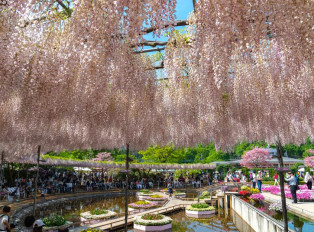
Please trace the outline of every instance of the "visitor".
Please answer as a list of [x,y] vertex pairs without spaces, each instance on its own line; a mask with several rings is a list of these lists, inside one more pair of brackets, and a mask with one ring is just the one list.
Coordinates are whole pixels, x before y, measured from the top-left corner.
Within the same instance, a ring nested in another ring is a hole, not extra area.
[[170,200],[172,198],[173,190],[172,185],[170,182],[168,185],[168,191]]
[[43,226],[45,225],[41,219],[39,219],[35,221],[33,227],[33,232],[42,232],[43,230]]
[[295,174],[296,179],[297,183],[298,186],[299,184],[300,173],[299,172]]
[[309,190],[313,189],[312,188],[312,182],[313,180],[310,174],[308,173],[310,172],[306,172],[306,173],[304,180],[305,184],[306,183]]
[[291,172],[287,173],[291,176],[285,180],[288,181],[289,181],[290,190],[293,198],[293,203],[297,203],[297,198],[296,194],[297,188],[297,182],[296,177],[295,177],[293,172]]
[[9,216],[11,209],[9,206],[4,206],[2,210],[2,214],[0,216],[0,231],[11,231],[11,228],[9,222],[10,222],[10,218]]
[[23,232],[32,232],[33,230],[33,225],[35,221],[36,221],[34,216],[32,215],[30,216],[26,216],[24,222],[25,229],[24,227]]
[[275,173],[274,178],[274,185],[279,185],[278,181],[278,177],[277,173]]
[[241,182],[244,183],[248,182],[247,181],[247,179],[246,175],[242,174]]
[[256,188],[256,182],[257,178],[256,180],[256,174],[255,169],[252,174],[252,178],[253,188]]
[[261,171],[258,171],[257,178],[256,176],[258,188],[260,193],[263,191],[261,190],[262,184],[262,175]]

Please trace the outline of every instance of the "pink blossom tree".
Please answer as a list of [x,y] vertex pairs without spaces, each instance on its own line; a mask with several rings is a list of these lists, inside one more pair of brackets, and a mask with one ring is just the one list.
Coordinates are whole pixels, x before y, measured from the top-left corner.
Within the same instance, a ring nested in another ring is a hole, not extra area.
[[97,158],[93,158],[92,161],[111,161],[113,160],[111,154],[112,153],[105,152],[101,152],[103,153],[98,153],[96,157]]
[[242,156],[242,160],[241,165],[246,167],[249,168],[265,167],[269,167],[272,165],[268,162],[270,161],[272,157],[269,153],[268,150],[261,148],[254,148],[254,149],[247,152]]
[[305,160],[305,164],[309,167],[314,167],[314,156],[309,156],[311,157],[306,157]]

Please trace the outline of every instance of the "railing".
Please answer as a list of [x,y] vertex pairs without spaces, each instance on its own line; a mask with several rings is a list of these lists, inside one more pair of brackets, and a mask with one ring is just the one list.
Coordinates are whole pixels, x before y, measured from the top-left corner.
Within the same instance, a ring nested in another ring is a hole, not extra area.
[[[123,226],[125,222],[125,218],[124,217],[122,218],[114,219],[110,222],[111,221],[107,221],[108,223],[102,225],[96,224],[89,227],[96,228],[105,229],[105,226],[107,230],[108,225],[110,229],[114,229],[112,228],[117,227]],[[156,214],[161,213],[159,212],[166,213],[171,212],[179,209],[183,209],[190,204],[178,204],[180,205],[171,206],[164,208],[155,209],[148,212],[151,214]],[[130,215],[132,216],[128,216],[128,225],[133,223],[134,220],[137,215]],[[113,225],[116,224],[118,225]],[[141,215],[140,213],[139,215]],[[144,215],[144,212],[143,213]]]
[[[273,231],[284,231],[284,227],[282,223],[279,222],[270,216],[263,212],[257,209],[253,206],[246,202],[242,200],[238,197],[234,195],[232,195],[232,207],[233,211],[239,215],[242,219],[256,231],[269,231],[269,229],[266,229],[262,226],[267,226],[273,228],[277,228]],[[260,220],[264,220],[268,221],[268,223],[262,222],[264,223],[258,223],[258,215],[260,218]],[[293,232],[295,231],[289,228],[289,231]],[[245,208],[241,207],[244,206]]]

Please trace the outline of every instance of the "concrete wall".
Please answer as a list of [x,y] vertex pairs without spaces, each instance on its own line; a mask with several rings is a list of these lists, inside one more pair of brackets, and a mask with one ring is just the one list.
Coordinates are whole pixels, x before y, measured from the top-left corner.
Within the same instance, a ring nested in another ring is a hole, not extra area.
[[[255,231],[258,232],[283,232],[284,230],[283,224],[280,223],[268,215],[261,211],[257,209],[253,206],[245,202],[236,196],[232,195],[232,202],[231,200],[232,208],[233,212],[237,214]],[[243,228],[239,228],[238,226],[242,226],[237,222],[237,217],[234,216],[233,219],[234,223],[240,231],[247,231]],[[294,230],[290,230],[288,231],[292,231]]]

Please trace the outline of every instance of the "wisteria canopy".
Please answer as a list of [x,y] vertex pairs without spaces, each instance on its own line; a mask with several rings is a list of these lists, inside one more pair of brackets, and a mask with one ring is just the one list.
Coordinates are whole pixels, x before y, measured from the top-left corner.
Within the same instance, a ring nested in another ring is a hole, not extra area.
[[165,53],[164,70],[169,80],[156,83],[156,73],[150,60],[134,52],[144,41],[142,37],[148,25],[157,37],[164,32],[165,25],[175,25],[175,0],[132,0],[98,1],[72,0],[67,7],[62,0],[8,0],[0,4],[0,149],[9,154],[12,161],[36,152],[37,145],[42,145],[43,151],[84,148],[108,148],[121,147],[128,143],[134,149],[142,149],[152,144],[166,144],[172,142],[177,146],[189,146],[214,141],[219,148],[228,149],[240,140],[253,141],[262,139],[273,144],[278,137],[283,144],[292,143],[300,144],[308,137],[314,140],[314,131],[313,18],[314,1],[310,0],[250,0],[244,1],[198,0],[186,30],[190,40],[175,37],[171,32]]

